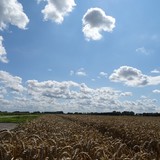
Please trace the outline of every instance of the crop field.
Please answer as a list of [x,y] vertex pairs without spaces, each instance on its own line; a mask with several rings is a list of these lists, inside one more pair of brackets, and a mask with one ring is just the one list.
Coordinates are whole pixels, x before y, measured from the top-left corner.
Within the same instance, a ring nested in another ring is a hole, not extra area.
[[32,120],[25,123],[21,124],[15,129],[10,131],[6,130],[0,131],[0,159],[3,160],[72,160],[160,160],[160,118],[156,117],[120,116],[100,116],[78,115],[44,115]]

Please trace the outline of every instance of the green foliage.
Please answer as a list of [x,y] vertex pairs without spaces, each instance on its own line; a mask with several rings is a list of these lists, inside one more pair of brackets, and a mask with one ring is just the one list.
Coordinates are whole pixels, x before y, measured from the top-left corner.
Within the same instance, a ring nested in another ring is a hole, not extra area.
[[0,123],[23,123],[24,122],[29,121],[40,116],[41,115],[32,115],[26,114],[28,115],[0,115]]

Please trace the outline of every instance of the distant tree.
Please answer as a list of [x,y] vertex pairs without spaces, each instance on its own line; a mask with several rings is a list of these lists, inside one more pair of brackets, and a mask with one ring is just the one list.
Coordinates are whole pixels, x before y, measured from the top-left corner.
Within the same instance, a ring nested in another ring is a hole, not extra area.
[[124,111],[123,110],[122,115],[134,116],[136,114],[132,111]]

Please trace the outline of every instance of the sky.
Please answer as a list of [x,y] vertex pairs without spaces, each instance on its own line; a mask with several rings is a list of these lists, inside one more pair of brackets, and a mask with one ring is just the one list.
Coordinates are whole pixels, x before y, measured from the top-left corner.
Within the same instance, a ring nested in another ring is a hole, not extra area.
[[122,111],[133,111],[137,113],[148,112],[160,112],[160,20],[159,16],[160,12],[159,8],[160,4],[160,0],[75,0],[32,0],[28,1],[24,0],[1,0],[0,3],[0,111],[53,111],[76,112],[99,112]]

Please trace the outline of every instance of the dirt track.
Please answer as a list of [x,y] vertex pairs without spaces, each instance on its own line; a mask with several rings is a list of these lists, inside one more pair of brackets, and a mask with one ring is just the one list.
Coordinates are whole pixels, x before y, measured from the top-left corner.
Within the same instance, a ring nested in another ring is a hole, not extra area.
[[17,124],[15,123],[0,123],[0,130],[2,130],[6,129],[10,130],[15,128]]

